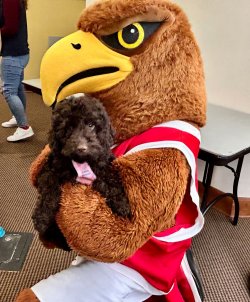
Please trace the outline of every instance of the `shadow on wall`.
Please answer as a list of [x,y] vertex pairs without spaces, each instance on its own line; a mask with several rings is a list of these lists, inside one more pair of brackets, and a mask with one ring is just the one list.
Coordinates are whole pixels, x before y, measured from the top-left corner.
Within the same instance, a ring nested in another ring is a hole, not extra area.
[[49,36],[48,39],[48,48],[51,47],[51,46],[62,38],[64,37],[60,36]]

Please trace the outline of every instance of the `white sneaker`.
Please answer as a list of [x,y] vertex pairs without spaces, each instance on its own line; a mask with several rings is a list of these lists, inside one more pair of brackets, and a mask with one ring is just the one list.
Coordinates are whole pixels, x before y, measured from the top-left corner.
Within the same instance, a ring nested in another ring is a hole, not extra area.
[[4,122],[0,125],[2,125],[2,127],[7,128],[15,127],[17,126],[17,122],[15,117],[13,115],[12,118],[8,121]]
[[7,136],[7,141],[12,142],[14,142],[26,139],[34,135],[34,133],[31,127],[29,125],[29,128],[27,129],[20,128],[18,127],[13,135],[12,135],[8,137]]

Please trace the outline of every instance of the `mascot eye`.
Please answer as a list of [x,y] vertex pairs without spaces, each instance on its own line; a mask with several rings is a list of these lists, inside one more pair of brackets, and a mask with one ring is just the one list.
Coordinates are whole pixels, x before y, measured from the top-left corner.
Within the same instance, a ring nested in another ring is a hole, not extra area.
[[127,49],[134,49],[141,45],[144,40],[145,34],[143,27],[138,23],[134,23],[124,28],[118,32],[118,40],[121,46],[122,46]]
[[105,36],[101,36],[100,39],[105,44],[113,49],[126,51],[136,49],[159,28],[162,23],[160,22],[141,22],[139,23],[134,23],[129,25],[117,32],[110,35]]

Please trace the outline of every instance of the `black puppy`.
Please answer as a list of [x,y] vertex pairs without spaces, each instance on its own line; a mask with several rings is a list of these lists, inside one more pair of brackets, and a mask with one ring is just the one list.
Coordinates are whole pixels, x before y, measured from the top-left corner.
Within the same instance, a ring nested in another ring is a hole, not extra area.
[[67,182],[76,182],[78,174],[72,163],[87,163],[96,177],[92,184],[93,189],[99,192],[106,200],[107,205],[111,208],[112,212],[124,218],[130,218],[131,215],[129,202],[126,195],[118,172],[112,166],[112,162],[115,158],[110,149],[113,144],[114,134],[107,114],[101,103],[96,99],[86,95],[79,97],[71,97],[64,100],[56,106],[52,114],[52,125],[49,135],[49,144],[51,151],[47,161],[37,176],[37,189],[39,194],[37,204],[33,212],[32,217],[35,229],[37,230],[42,241],[55,243],[59,247],[69,251],[68,246],[55,221],[55,215],[59,208],[59,204],[61,193],[61,185]]

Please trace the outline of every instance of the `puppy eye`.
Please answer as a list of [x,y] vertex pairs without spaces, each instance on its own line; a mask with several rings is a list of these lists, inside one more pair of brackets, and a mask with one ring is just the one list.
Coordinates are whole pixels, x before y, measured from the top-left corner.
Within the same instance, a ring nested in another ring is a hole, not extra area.
[[94,129],[95,128],[95,124],[93,122],[89,122],[87,125],[89,128]]

